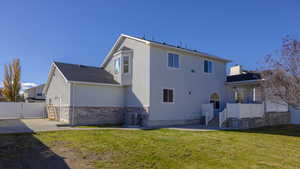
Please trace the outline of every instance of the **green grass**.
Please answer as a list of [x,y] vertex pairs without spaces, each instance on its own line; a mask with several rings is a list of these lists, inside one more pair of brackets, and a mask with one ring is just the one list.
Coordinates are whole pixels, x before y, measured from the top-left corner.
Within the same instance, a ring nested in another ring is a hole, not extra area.
[[[76,131],[41,132],[33,136],[49,148],[60,146],[66,148],[77,156],[76,158],[89,160],[94,168],[120,168],[124,169],[141,168],[161,168],[165,169],[169,168],[182,169],[209,168],[252,168],[263,169],[267,168],[278,169],[300,168],[300,126],[281,126],[274,128],[263,128],[258,130],[238,131],[181,131],[164,129],[154,130],[135,131],[119,130],[98,130]],[[0,140],[13,138],[16,135],[0,135]],[[17,145],[19,146],[28,147],[23,145]],[[20,144],[24,144],[23,140]]]
[[83,125],[79,126],[73,126],[73,128],[122,128],[122,126],[120,125]]

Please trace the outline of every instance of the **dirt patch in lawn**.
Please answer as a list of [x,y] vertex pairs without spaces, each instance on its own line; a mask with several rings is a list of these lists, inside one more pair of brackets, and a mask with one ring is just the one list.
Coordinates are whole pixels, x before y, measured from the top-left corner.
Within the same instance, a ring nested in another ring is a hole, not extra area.
[[64,146],[64,142],[61,141],[50,148],[38,140],[34,135],[28,134],[20,134],[16,135],[0,135],[0,168],[7,169],[69,169],[91,169],[90,160],[86,159],[80,158],[80,153],[70,149]]

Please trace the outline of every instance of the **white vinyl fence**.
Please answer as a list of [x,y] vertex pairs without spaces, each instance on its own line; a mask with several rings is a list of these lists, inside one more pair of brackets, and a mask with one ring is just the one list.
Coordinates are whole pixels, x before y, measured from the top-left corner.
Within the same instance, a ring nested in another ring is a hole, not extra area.
[[1,103],[0,104],[0,119],[11,119],[30,118],[45,118],[45,103],[21,103],[7,102],[3,102]]
[[236,119],[246,118],[263,117],[264,113],[264,104],[250,104],[232,103],[228,103],[227,102],[226,107],[219,115],[219,126],[222,127],[223,122],[228,118],[238,118]]
[[209,121],[213,119],[214,115],[213,108],[213,104],[202,104],[202,114],[205,115],[205,121],[207,127]]
[[283,102],[279,103],[281,102],[275,102],[267,101],[265,102],[266,106],[266,111],[269,112],[287,112],[288,110],[288,105]]
[[262,104],[235,104],[227,103],[227,112],[228,110],[227,119],[228,117],[237,118],[250,118],[259,117],[263,117],[264,113],[264,105]]
[[300,107],[296,109],[292,107],[289,108],[291,115],[291,123],[294,124],[300,124]]

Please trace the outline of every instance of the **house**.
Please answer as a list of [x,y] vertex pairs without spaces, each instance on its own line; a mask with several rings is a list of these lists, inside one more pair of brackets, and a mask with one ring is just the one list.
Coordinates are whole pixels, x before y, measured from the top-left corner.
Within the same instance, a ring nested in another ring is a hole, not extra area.
[[57,119],[74,124],[125,123],[129,125],[135,124],[151,126],[191,124],[199,123],[203,116],[200,106],[204,103],[214,102],[214,107],[217,112],[222,110],[226,102],[226,91],[224,81],[226,77],[226,65],[229,60],[212,55],[193,50],[186,49],[181,47],[134,37],[122,34],[115,43],[111,50],[107,55],[100,67],[95,67],[55,62],[52,64],[46,85],[44,90],[48,104],[54,106],[57,113]]
[[230,68],[229,74],[226,78],[225,87],[226,85],[228,99],[224,110],[219,113],[219,127],[244,128],[253,128],[271,125],[286,124],[291,122],[291,114],[288,105],[283,102],[279,99],[275,101],[268,98],[268,96],[264,94],[264,90],[262,84],[264,80],[262,77],[260,72],[256,71],[248,71],[243,69],[241,65],[235,65]]
[[24,98],[26,102],[44,102],[45,100],[45,93],[44,95],[43,90],[45,85],[43,84],[41,85],[27,89],[24,92]]
[[[226,67],[229,60],[195,50],[186,49],[182,47],[121,34],[99,67],[95,67],[68,63],[54,62],[51,66],[47,82],[44,89],[48,111],[48,117],[74,125],[92,125],[117,124],[151,126],[158,126],[181,125],[207,123],[213,121],[221,126],[231,118],[230,114],[238,114],[237,118],[247,117],[243,116],[245,108],[239,108],[244,105],[250,110],[259,109],[259,116],[261,116],[263,101],[259,94],[259,75],[253,72],[246,72],[238,67],[232,67],[231,73],[227,78]],[[251,117],[257,115],[246,112]]]
[[251,71],[244,70],[241,65],[235,65],[230,68],[230,70],[229,74],[226,78],[226,80],[225,84],[227,88],[228,92],[228,102],[235,103],[260,103],[264,101],[262,93],[261,84],[259,84],[263,81],[260,73],[259,72]]

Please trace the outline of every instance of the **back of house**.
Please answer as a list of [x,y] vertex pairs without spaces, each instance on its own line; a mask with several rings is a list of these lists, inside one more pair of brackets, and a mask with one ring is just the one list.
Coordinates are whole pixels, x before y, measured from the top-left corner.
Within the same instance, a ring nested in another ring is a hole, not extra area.
[[174,46],[164,43],[134,37],[122,34],[118,39],[104,60],[100,67],[95,67],[61,63],[57,62],[53,63],[45,89],[48,104],[53,106],[57,112],[57,120],[61,119],[72,124],[110,124],[114,123],[132,125],[161,126],[172,125],[199,124],[204,115],[201,109],[202,104],[212,103],[216,115],[223,109],[227,99],[224,81],[226,78],[226,64],[228,60],[194,50],[190,50],[179,46]]

